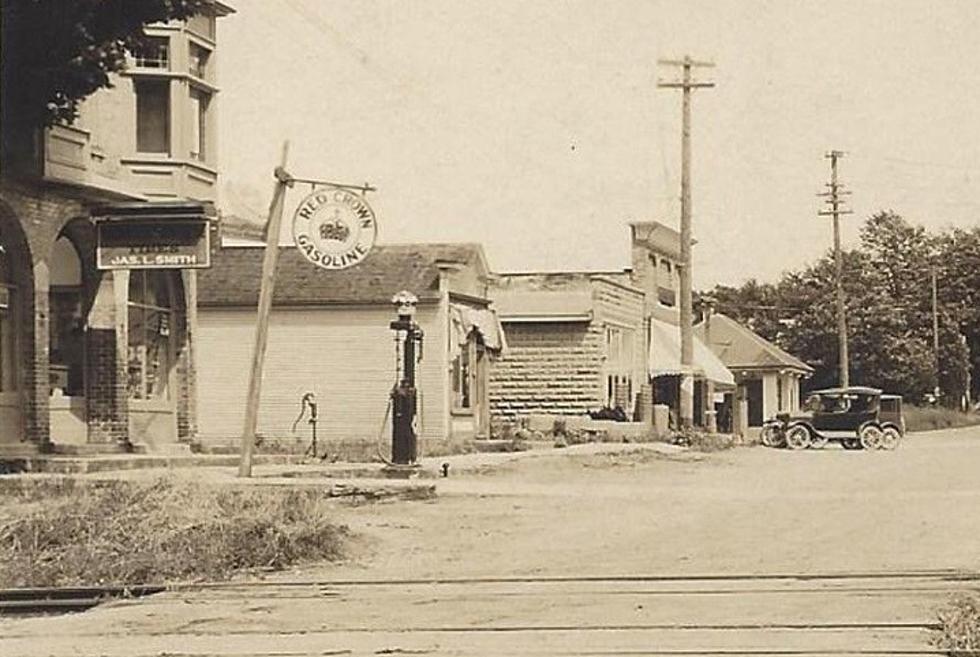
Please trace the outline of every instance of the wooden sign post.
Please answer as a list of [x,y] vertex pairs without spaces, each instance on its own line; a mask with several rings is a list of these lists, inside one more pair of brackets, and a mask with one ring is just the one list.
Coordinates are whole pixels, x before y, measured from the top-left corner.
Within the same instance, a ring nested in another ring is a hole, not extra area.
[[258,415],[264,358],[268,339],[268,326],[275,284],[275,273],[278,256],[278,245],[283,212],[286,188],[292,184],[292,179],[285,171],[289,145],[288,141],[283,144],[281,162],[275,171],[276,183],[267,221],[265,240],[266,240],[258,305],[255,340],[244,425],[241,442],[241,450],[238,477],[251,477],[253,454]]

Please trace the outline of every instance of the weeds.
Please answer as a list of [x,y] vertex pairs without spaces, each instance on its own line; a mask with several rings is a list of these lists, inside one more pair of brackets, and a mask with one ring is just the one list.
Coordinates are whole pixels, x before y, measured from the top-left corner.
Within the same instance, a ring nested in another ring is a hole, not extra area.
[[941,625],[941,633],[935,643],[938,648],[948,651],[952,655],[976,655],[980,649],[980,597],[966,595],[962,595],[955,598],[943,609],[938,614]]
[[326,502],[317,491],[300,489],[224,489],[163,479],[148,483],[111,482],[97,487],[84,487],[57,492],[32,490],[15,493],[0,493],[0,587],[131,584],[201,579],[214,580],[227,579],[237,571],[256,568],[281,569],[298,561],[341,558],[347,528],[330,523]]
[[923,407],[907,406],[903,411],[906,421],[906,427],[908,432],[924,431],[969,426],[980,425],[980,415],[974,412],[965,413],[952,409],[940,407]]

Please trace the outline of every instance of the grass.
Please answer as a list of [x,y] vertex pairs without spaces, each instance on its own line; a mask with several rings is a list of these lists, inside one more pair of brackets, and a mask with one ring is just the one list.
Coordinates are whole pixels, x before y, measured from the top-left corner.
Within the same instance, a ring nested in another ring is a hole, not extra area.
[[348,529],[331,523],[329,506],[318,491],[300,489],[227,489],[161,479],[147,483],[111,482],[97,486],[68,487],[56,490],[31,488],[14,492],[0,492],[0,587],[118,585],[225,579],[240,571],[252,569],[282,569],[296,562],[341,559]]
[[935,643],[938,648],[947,651],[951,655],[980,654],[980,597],[967,595],[962,595],[955,598],[943,609],[939,613],[939,620],[941,624],[940,634]]
[[906,422],[906,427],[909,432],[924,431],[980,425],[980,414],[974,412],[970,413],[965,413],[952,409],[941,407],[919,407],[908,405],[903,410]]

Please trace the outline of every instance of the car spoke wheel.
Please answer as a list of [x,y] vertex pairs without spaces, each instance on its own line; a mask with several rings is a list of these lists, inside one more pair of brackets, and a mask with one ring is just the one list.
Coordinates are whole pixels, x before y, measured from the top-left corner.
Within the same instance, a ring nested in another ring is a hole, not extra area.
[[809,447],[811,443],[811,434],[807,427],[800,425],[789,428],[786,432],[785,439],[787,447],[794,450],[800,450]]
[[783,438],[778,427],[770,425],[763,427],[761,434],[761,441],[764,446],[777,448],[784,446]]
[[901,437],[901,435],[898,429],[894,427],[887,427],[882,430],[881,438],[879,442],[879,449],[892,450],[896,448]]
[[862,448],[861,441],[857,438],[845,438],[841,440],[842,447],[846,450],[858,450]]
[[861,446],[865,449],[879,449],[882,438],[882,431],[877,425],[867,425],[861,429],[859,436]]

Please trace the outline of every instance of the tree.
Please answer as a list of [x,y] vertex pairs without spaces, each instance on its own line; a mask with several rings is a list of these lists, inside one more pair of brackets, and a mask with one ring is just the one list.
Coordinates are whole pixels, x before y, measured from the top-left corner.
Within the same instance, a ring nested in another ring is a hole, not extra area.
[[2,82],[2,112],[3,132],[28,130],[61,122],[72,123],[78,114],[79,103],[97,90],[111,86],[110,74],[124,70],[126,63],[126,52],[139,48],[144,42],[144,26],[150,23],[187,18],[202,11],[210,4],[209,0],[2,0],[2,63],[0,67]]

